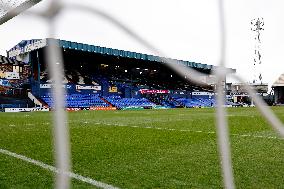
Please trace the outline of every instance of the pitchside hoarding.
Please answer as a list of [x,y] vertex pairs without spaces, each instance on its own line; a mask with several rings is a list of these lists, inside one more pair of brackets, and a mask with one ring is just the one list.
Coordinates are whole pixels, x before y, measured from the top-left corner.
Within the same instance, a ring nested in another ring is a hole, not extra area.
[[[99,91],[101,90],[101,86],[97,86],[81,85],[75,85],[75,89],[78,90],[90,90]],[[40,88],[45,89],[49,89],[53,87],[53,84],[40,84]],[[72,85],[68,85],[68,84],[66,85],[62,85],[63,88],[70,89],[72,88]],[[74,88],[74,85],[73,86]]]
[[101,90],[101,86],[94,86],[80,85],[76,85],[76,90],[98,90],[96,91]]
[[8,79],[20,79],[19,73],[15,72],[5,72],[5,78]]
[[138,91],[142,94],[168,94],[171,92],[168,90],[153,90],[145,89],[141,89]]
[[50,111],[50,109],[48,108],[42,107],[38,107],[40,108],[5,108],[5,112],[26,112],[41,111]]

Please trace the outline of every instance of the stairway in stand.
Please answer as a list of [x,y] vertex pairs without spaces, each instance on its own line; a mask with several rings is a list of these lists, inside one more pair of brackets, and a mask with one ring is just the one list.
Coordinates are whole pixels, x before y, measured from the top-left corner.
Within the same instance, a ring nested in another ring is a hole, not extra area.
[[109,101],[102,97],[100,97],[100,99],[107,103],[107,105],[108,103],[110,107],[116,107],[114,105],[109,102]]

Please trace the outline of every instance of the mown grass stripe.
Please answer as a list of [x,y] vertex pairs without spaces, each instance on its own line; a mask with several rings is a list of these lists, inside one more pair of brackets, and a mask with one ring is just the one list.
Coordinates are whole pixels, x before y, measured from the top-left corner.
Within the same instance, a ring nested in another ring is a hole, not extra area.
[[[57,173],[61,172],[62,171],[53,166],[48,165],[40,161],[32,159],[28,157],[3,149],[0,148],[0,153],[16,158],[24,161],[35,165],[52,172]],[[81,175],[71,172],[62,172],[71,178],[90,184],[99,188],[108,189],[118,189],[118,188],[108,184],[98,181],[95,180],[88,177],[85,177]]]
[[[160,130],[171,131],[188,132],[196,133],[211,134],[216,134],[216,132],[211,131],[193,130],[179,129],[167,128],[155,127],[145,126],[147,127],[139,126],[122,125],[120,124],[108,124],[100,123],[108,126],[113,125],[111,126],[122,127],[129,127],[134,128],[151,129]],[[270,139],[274,139],[283,140],[284,138],[280,138],[275,136],[263,136],[259,135],[243,134],[230,134],[231,136],[242,137],[260,138]]]
[[[114,124],[108,123],[104,123],[96,122],[93,124],[98,125],[103,125],[119,127],[126,127],[148,129],[162,130],[171,131],[188,132],[197,133],[212,134],[216,134],[216,132],[210,131],[195,130],[179,129],[170,128],[152,127],[148,126],[142,127],[144,126],[130,125]],[[280,138],[275,136],[264,136],[260,135],[242,134],[236,134],[232,133],[234,134],[230,134],[231,136],[240,137],[248,137],[257,138],[274,139],[283,140],[284,138]],[[36,124],[23,124],[27,126],[32,126]],[[15,127],[17,125],[8,125],[11,127]],[[87,122],[83,122],[86,124],[92,124],[88,122]],[[43,125],[46,125],[46,123],[43,123]]]

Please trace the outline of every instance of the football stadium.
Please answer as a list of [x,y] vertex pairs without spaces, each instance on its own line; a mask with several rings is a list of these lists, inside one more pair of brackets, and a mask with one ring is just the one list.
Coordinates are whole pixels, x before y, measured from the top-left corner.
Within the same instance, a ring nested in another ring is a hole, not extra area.
[[[68,122],[71,134],[72,154],[72,165],[75,172],[121,188],[217,188],[222,187],[222,181],[218,163],[218,159],[214,121],[215,94],[213,90],[214,85],[199,85],[191,83],[165,66],[159,57],[143,54],[61,40],[56,40],[60,46],[65,64],[62,79],[62,88],[66,89],[66,111],[70,112]],[[3,111],[14,112],[22,111],[26,113],[1,113],[1,141],[2,146],[50,165],[53,165],[52,150],[52,123],[49,112],[37,112],[41,111],[52,111],[54,107],[51,91],[53,84],[52,78],[49,78],[45,52],[46,46],[56,39],[33,40],[23,41],[8,51],[8,58],[2,57],[1,69],[15,75],[13,79],[2,79],[2,98],[9,103],[1,103]],[[283,162],[281,157],[284,153],[282,149],[283,142],[267,125],[255,108],[234,108],[229,111],[230,128],[233,152],[234,170],[238,187],[276,187],[282,185],[281,166]],[[44,188],[53,186],[52,173],[25,162],[2,155],[1,167],[2,177],[1,184],[4,188],[25,186],[29,188]],[[202,80],[209,83],[213,66],[197,63],[178,60],[179,63],[193,68],[209,75]],[[76,188],[93,187],[81,182],[74,180],[71,185]],[[282,111],[283,107],[274,109],[283,120]],[[229,108],[237,104],[228,100],[225,102]],[[14,60],[17,55],[22,61]]]
[[[53,79],[48,76],[48,65],[46,62],[46,46],[51,43],[57,43],[62,51],[64,63],[64,73],[62,87],[66,89],[66,109],[72,111],[83,109],[102,109],[111,110],[116,109],[120,110],[131,109],[150,109],[173,108],[184,107],[188,108],[197,107],[215,107],[214,88],[214,77],[210,74],[214,66],[192,62],[179,60],[175,60],[180,64],[204,73],[209,75],[199,79],[204,80],[204,85],[197,85],[188,81],[186,76],[181,76],[170,69],[161,61],[161,57],[109,48],[55,39],[43,39],[39,40],[25,40],[21,42],[7,52],[9,59],[2,64],[3,76],[11,74],[11,76],[2,79],[2,83],[5,83],[2,90],[4,94],[16,94],[20,92],[24,95],[29,94],[30,98],[23,101],[32,100],[26,105],[38,102],[32,106],[46,107],[52,109],[53,105],[52,95],[50,90],[54,84]],[[234,105],[234,103],[228,101],[226,105]],[[18,76],[14,79],[10,78],[13,74]],[[2,104],[2,107],[9,107],[9,104]],[[13,62],[19,60],[24,61],[17,63]],[[12,82],[16,80],[16,84]]]
[[[103,188],[107,189],[122,188],[283,188],[284,156],[283,126],[284,116],[284,106],[269,107],[263,102],[264,94],[268,92],[268,85],[264,83],[248,85],[243,83],[234,84],[227,82],[227,78],[219,76],[215,71],[224,66],[210,65],[189,60],[182,60],[90,44],[53,38],[22,40],[6,51],[6,55],[0,57],[0,188]],[[169,64],[201,74],[190,76],[173,69]],[[282,80],[273,86],[278,87],[275,102],[282,98]],[[31,4],[20,3],[17,7],[22,11],[41,1],[32,1]],[[236,69],[228,67],[224,69],[229,73],[236,73]],[[53,74],[54,68],[62,71],[59,77]],[[55,49],[58,57],[54,59],[50,49]],[[12,18],[10,14],[4,18],[5,22]],[[218,100],[223,93],[223,104]],[[60,94],[65,97],[58,103]],[[223,122],[224,128],[218,128]],[[252,93],[249,87],[255,88]],[[62,103],[62,108],[57,104]]]

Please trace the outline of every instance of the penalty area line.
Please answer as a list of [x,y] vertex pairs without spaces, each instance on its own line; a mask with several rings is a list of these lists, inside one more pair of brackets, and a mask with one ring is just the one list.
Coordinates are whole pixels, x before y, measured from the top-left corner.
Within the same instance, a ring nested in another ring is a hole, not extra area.
[[[216,132],[211,131],[193,130],[180,129],[168,128],[155,127],[145,126],[133,126],[129,125],[113,124],[113,126],[120,127],[141,128],[139,129],[151,129],[160,130],[169,131],[186,132],[194,133],[209,134],[216,134]],[[258,138],[269,139],[284,140],[284,138],[280,138],[275,136],[264,136],[260,135],[244,134],[233,134],[235,133],[229,135],[237,137],[243,137]]]
[[[128,125],[113,123],[95,122],[90,122],[88,123],[98,125],[105,126],[103,125],[114,127],[125,127],[141,129],[150,129],[164,131],[170,131],[181,132],[196,133],[212,135],[216,135],[216,132],[212,131],[193,130],[182,129],[168,128],[159,127],[145,126],[132,125]],[[266,136],[260,135],[246,134],[242,134],[230,133],[230,136],[234,137],[251,138],[258,138],[269,139],[280,140],[284,140],[284,138],[282,138],[275,136]]]
[[[55,173],[59,173],[62,171],[57,168],[53,166],[49,165],[46,164],[40,161],[32,159],[28,157],[3,149],[0,148],[0,153],[2,154],[16,158],[32,164],[37,166]],[[99,188],[108,189],[118,189],[120,188],[98,181],[97,181],[91,178],[87,177],[71,172],[65,172],[64,170],[63,174],[65,174],[71,178],[84,182],[90,184]]]

